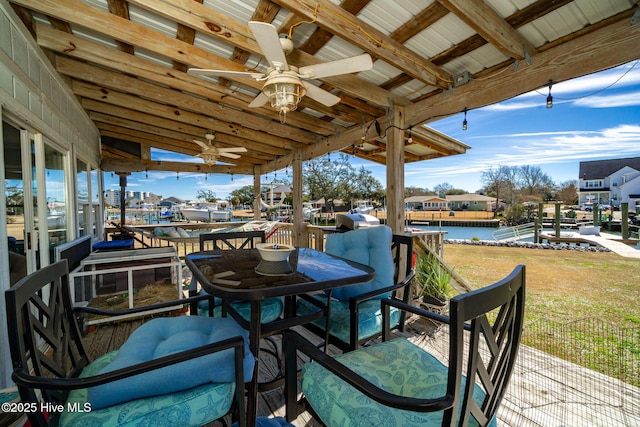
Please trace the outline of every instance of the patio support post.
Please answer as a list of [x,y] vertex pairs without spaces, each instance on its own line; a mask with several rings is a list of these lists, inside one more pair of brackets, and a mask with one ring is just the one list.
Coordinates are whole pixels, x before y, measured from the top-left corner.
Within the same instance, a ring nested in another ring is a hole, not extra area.
[[308,247],[308,241],[304,219],[303,210],[302,171],[301,150],[297,147],[293,152],[293,160],[292,164],[293,174],[293,208],[294,230],[294,245],[298,247]]
[[561,211],[561,203],[556,201],[555,206],[554,220],[555,230],[555,235],[558,239],[561,235],[561,217],[560,219]]
[[253,205],[254,214],[253,219],[256,220],[261,220],[261,206],[260,202],[261,192],[261,169],[259,166],[255,166],[253,176],[254,174],[253,194],[254,198]]
[[620,204],[621,210],[621,230],[622,238],[625,239],[629,239],[629,215],[628,217],[629,209],[629,203],[627,202],[623,202]]
[[392,110],[392,122],[386,130],[387,140],[386,163],[386,174],[387,186],[386,190],[387,198],[387,225],[391,227],[393,233],[401,235],[404,231],[404,162],[405,158],[404,147],[405,121],[404,107],[394,106]]

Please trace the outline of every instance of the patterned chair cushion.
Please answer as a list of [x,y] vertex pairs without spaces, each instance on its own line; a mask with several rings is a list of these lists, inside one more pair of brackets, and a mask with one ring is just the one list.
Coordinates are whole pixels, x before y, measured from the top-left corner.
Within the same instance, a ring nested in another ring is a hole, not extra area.
[[[382,317],[381,304],[379,299],[374,299],[360,303],[358,314],[358,339],[360,340],[371,337],[380,333],[382,329]],[[348,302],[335,300],[331,300],[330,305],[330,334],[347,343],[350,341],[350,311]],[[318,308],[304,299],[297,299],[297,311],[298,315],[305,315],[317,312]],[[399,319],[399,312],[395,307],[391,307],[391,327],[397,326]],[[324,330],[325,326],[325,320],[321,319],[311,323]],[[326,297],[318,296],[313,296],[322,302],[326,304]]]
[[[145,323],[132,333],[129,338],[121,347],[112,362],[99,372],[105,373],[229,338],[239,336],[245,337],[244,378],[252,378],[255,359],[251,353],[248,344],[248,332],[230,318],[214,318],[195,316],[185,316],[172,318],[157,318]],[[235,381],[234,350],[230,349],[204,356],[120,380],[89,388],[88,399],[94,410],[140,398],[170,393],[185,390],[211,382],[226,383]]]
[[[436,398],[445,394],[448,368],[431,355],[405,339],[396,339],[340,355],[334,358],[361,376],[385,390],[402,396],[424,398]],[[383,426],[387,427],[430,426],[441,426],[443,412],[431,412],[423,413],[390,408],[379,404],[361,393],[328,371],[317,363],[304,364],[302,375],[302,390],[307,400],[325,424],[344,427],[355,426]],[[474,391],[474,399],[479,403],[485,394],[477,385]],[[477,426],[476,421],[472,418],[469,426]],[[493,419],[490,425],[495,427],[497,422]],[[463,386],[467,378],[463,377]]]
[[[228,383],[209,383],[185,391],[164,395],[139,399],[97,410],[92,407],[90,412],[73,411],[69,413],[68,408],[76,408],[85,409],[84,405],[88,402],[88,389],[73,390],[69,395],[65,409],[59,421],[59,426],[72,427],[103,426],[131,427],[144,425],[149,426],[160,426],[164,425],[179,426],[200,426],[224,416],[229,410],[233,401],[235,385],[232,381]],[[116,356],[118,352],[114,351],[98,358],[84,369],[80,377],[94,376],[111,363]]]
[[[391,250],[392,234],[391,228],[387,226],[376,226],[376,227],[357,229],[350,232],[329,234],[326,239],[325,250],[328,254],[334,255],[371,266],[375,269],[376,273],[375,277],[372,281],[361,284],[342,287],[333,290],[332,297],[344,301],[353,296],[357,296],[370,291],[393,285],[394,271],[394,264]],[[376,298],[386,298],[390,294],[382,294]]]
[[[261,318],[261,323],[263,324],[272,322],[279,318],[282,315],[284,306],[282,298],[276,297],[278,298],[268,298],[262,301]],[[234,308],[246,321],[250,321],[251,308],[249,302],[243,301],[235,301],[231,303]],[[198,302],[198,316],[208,316],[209,311],[209,302],[206,300],[202,300]],[[214,302],[215,306],[213,312],[213,317],[221,317],[222,309],[221,307],[222,301],[219,297],[214,297]],[[206,293],[201,289],[200,294]]]

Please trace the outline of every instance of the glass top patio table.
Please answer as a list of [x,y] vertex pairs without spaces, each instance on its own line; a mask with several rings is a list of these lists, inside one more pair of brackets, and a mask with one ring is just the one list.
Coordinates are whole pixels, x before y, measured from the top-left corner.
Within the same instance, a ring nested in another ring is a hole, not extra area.
[[366,282],[374,279],[375,271],[372,267],[330,255],[324,252],[308,248],[296,248],[290,255],[288,261],[276,262],[263,261],[257,249],[243,250],[222,250],[190,253],[185,257],[186,263],[204,290],[222,298],[250,301],[279,296],[293,295],[329,289],[346,285]]
[[[375,271],[372,267],[330,255],[324,252],[308,248],[296,248],[289,256],[288,261],[274,263],[263,261],[257,249],[202,251],[185,255],[185,261],[194,277],[208,293],[228,301],[241,300],[249,302],[251,307],[251,315],[248,324],[250,349],[256,360],[253,378],[248,382],[247,405],[247,425],[254,425],[257,416],[258,380],[258,365],[260,357],[260,340],[263,332],[268,335],[310,321],[309,317],[297,317],[295,307],[295,295],[332,289],[338,287],[370,281],[375,277]],[[284,318],[264,325],[261,324],[261,300],[272,297],[285,297]],[[226,307],[235,319],[241,321],[239,313],[233,313],[233,308],[227,303]],[[277,384],[281,377],[271,383]],[[318,319],[325,313],[319,312]]]

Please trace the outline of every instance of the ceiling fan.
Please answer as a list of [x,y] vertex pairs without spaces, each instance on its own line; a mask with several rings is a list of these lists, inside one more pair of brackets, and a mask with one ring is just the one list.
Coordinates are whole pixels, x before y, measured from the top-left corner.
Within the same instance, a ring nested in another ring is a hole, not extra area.
[[219,156],[220,157],[227,157],[233,159],[237,159],[241,156],[233,153],[242,152],[246,152],[247,148],[241,147],[218,148],[212,143],[215,138],[215,134],[211,131],[208,131],[205,135],[206,142],[196,140],[192,140],[203,148],[202,152],[196,156],[203,158],[205,164],[210,166],[215,164]]
[[190,68],[187,73],[198,76],[233,78],[253,78],[259,81],[264,81],[261,93],[250,103],[248,107],[261,107],[269,102],[274,110],[279,113],[283,124],[287,113],[296,109],[301,98],[306,95],[324,105],[331,106],[339,102],[341,98],[305,80],[315,79],[370,70],[373,66],[370,54],[364,54],[348,58],[298,68],[288,64],[285,56],[292,52],[294,47],[290,38],[280,38],[275,27],[271,24],[257,21],[250,21],[248,25],[269,64],[266,74],[258,72],[243,72]]

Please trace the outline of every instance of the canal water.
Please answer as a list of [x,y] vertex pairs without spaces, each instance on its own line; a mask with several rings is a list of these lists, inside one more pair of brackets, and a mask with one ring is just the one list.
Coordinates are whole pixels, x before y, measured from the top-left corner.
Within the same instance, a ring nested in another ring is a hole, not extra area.
[[435,226],[417,225],[413,225],[410,227],[423,230],[437,231],[441,230],[447,232],[444,236],[445,239],[465,240],[471,240],[475,238],[482,240],[487,240],[494,241],[493,233],[501,228],[494,227],[473,227],[451,226],[445,226],[441,227]]

